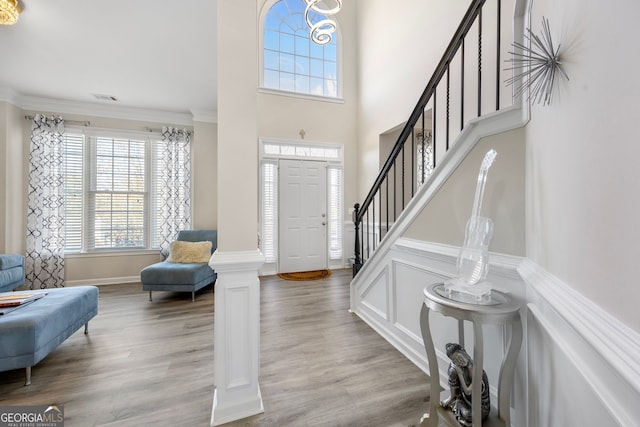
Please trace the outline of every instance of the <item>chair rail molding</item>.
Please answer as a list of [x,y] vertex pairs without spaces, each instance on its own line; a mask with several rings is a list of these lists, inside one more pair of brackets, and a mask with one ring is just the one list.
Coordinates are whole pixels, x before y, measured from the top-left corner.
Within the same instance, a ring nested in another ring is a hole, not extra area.
[[[534,340],[538,339],[534,331],[534,322],[539,325],[542,332],[551,338],[555,349],[563,353],[591,388],[591,393],[599,399],[611,418],[619,425],[626,426],[635,425],[640,417],[640,409],[637,404],[640,399],[640,335],[611,315],[592,301],[585,297],[529,259],[525,259],[517,269],[527,286],[528,311],[530,319],[534,321],[529,326],[529,348],[542,350]],[[530,362],[532,371],[530,375],[542,377],[541,373],[537,372],[536,364]],[[536,354],[529,354],[530,359],[543,356]]]

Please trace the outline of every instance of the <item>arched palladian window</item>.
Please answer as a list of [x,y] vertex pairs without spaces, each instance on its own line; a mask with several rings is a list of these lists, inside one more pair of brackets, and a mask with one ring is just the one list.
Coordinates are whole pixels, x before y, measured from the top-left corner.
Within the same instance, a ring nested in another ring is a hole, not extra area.
[[[308,27],[304,17],[306,5],[305,0],[279,0],[275,2],[268,2],[266,6],[273,3],[263,16],[262,87],[266,89],[270,89],[331,98],[336,98],[340,97],[339,80],[339,70],[337,46],[338,31],[334,33],[330,43],[323,45],[316,44],[311,40]],[[324,19],[324,15],[318,14],[312,11],[310,19],[314,22]]]

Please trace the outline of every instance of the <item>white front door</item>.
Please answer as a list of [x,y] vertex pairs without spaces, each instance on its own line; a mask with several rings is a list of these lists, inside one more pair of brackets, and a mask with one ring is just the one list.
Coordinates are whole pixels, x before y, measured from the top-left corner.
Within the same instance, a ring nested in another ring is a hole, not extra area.
[[278,273],[318,270],[327,268],[327,226],[326,163],[317,161],[289,160],[281,159],[279,163],[279,242]]

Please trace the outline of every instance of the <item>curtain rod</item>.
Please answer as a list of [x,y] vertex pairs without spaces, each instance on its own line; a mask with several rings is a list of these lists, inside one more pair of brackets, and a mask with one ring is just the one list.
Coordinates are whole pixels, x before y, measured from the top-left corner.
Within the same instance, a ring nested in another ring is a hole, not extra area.
[[[80,121],[68,120],[64,119],[65,124],[80,126],[88,127],[92,126],[90,121]],[[162,129],[156,129],[149,127],[144,127],[144,131],[146,132],[153,133],[162,133]],[[33,120],[34,116],[28,115],[24,116],[26,120]]]
[[[88,127],[92,125],[91,124],[90,121],[82,121],[68,120],[64,120],[65,124],[80,126]],[[26,120],[33,120],[34,116],[28,115],[24,116]]]

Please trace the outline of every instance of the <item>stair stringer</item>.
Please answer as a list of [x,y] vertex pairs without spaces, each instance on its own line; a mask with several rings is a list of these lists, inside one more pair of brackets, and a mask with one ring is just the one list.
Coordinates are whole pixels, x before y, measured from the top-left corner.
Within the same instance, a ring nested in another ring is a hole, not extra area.
[[[350,310],[362,319],[421,368],[426,369],[426,361],[416,360],[415,355],[409,355],[387,332],[392,314],[387,311],[394,305],[389,300],[394,297],[391,292],[386,292],[388,301],[379,301],[379,308],[371,305],[375,302],[366,300],[367,295],[381,295],[382,291],[374,292],[373,287],[381,286],[388,290],[396,286],[393,274],[389,274],[394,262],[391,251],[395,244],[404,234],[423,209],[447,181],[472,150],[483,138],[523,127],[528,121],[528,108],[516,105],[484,115],[469,122],[458,136],[442,161],[409,203],[350,284]],[[455,274],[455,271],[447,271],[442,273],[442,280]]]

